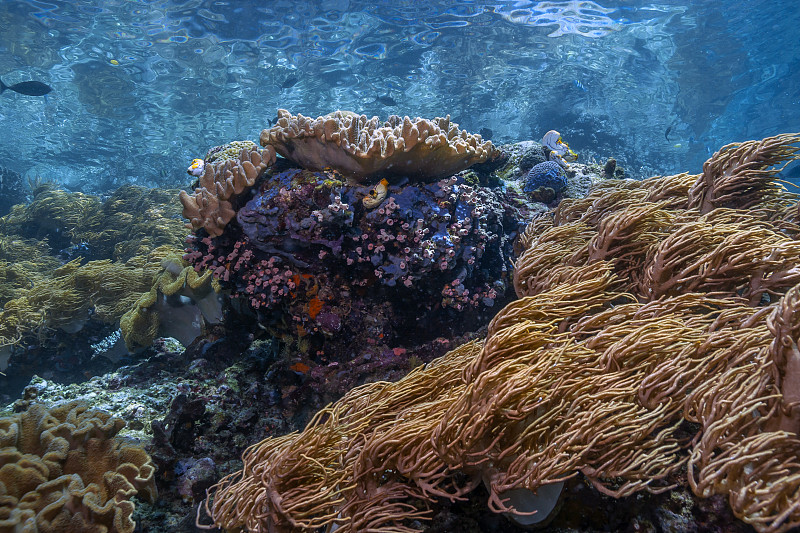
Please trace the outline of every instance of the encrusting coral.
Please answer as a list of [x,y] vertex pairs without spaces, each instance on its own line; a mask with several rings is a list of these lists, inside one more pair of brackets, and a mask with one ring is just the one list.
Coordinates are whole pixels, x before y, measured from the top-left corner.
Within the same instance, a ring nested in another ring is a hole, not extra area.
[[514,282],[519,299],[506,306],[491,322],[485,341],[462,346],[395,383],[381,382],[363,385],[317,414],[303,431],[261,441],[245,452],[243,470],[221,480],[206,508],[215,525],[229,530],[268,531],[310,530],[415,532],[415,521],[431,517],[436,498],[462,499],[481,482],[489,489],[489,507],[525,522],[550,513],[564,481],[580,473],[601,492],[618,498],[641,491],[662,492],[680,481],[679,471],[686,468],[689,485],[697,496],[726,495],[735,515],[761,532],[782,532],[800,524],[800,267],[800,203],[774,180],[777,165],[797,158],[800,134],[726,146],[706,163],[703,175],[682,174],[641,181],[608,181],[595,188],[586,199],[563,201],[552,216],[537,218],[519,240],[525,250],[517,261]]
[[451,122],[449,117],[428,119],[391,116],[383,123],[376,117],[369,118],[349,111],[338,111],[313,119],[299,114],[295,116],[280,108],[276,125],[262,131],[260,138],[261,146],[272,146],[281,155],[308,170],[333,169],[357,182],[367,181],[377,175],[392,175],[430,181],[459,172],[475,164],[497,157],[499,153],[489,140],[484,141],[479,134],[470,134]]
[[204,228],[211,237],[220,236],[226,226],[237,215],[231,201],[237,196],[254,185],[256,180],[263,170],[275,163],[275,150],[271,147],[266,147],[263,151],[242,149],[237,158],[229,159],[220,158],[206,163],[193,195],[183,191],[178,194],[183,207],[183,216],[191,222],[186,226],[193,229]]
[[132,517],[135,505],[130,500],[134,495],[152,503],[157,496],[154,465],[142,447],[124,442],[115,436],[126,423],[104,412],[90,409],[79,401],[48,408],[40,404],[32,405],[24,412],[0,419],[0,531],[40,533],[87,532],[132,533],[136,527]]

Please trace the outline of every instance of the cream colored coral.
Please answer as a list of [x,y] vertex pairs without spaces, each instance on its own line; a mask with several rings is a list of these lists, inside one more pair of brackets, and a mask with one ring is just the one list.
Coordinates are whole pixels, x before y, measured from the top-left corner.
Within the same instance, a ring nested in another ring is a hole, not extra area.
[[367,181],[378,175],[397,175],[424,180],[451,175],[473,165],[495,157],[499,154],[490,141],[484,141],[479,134],[471,134],[458,128],[457,124],[450,121],[450,117],[428,119],[392,116],[384,122],[346,111],[338,111],[313,119],[299,114],[295,116],[280,108],[277,122],[272,128],[263,130],[260,137],[261,146],[272,146],[282,156],[309,170],[334,169],[358,182]]
[[152,502],[157,496],[154,477],[155,467],[143,448],[125,443],[114,437],[126,423],[104,412],[93,410],[81,402],[70,402],[50,409],[40,404],[31,405],[25,412],[0,419],[0,531],[16,531],[30,533],[90,532],[131,533],[134,529],[132,496]]
[[228,159],[206,164],[204,172],[199,179],[193,196],[182,190],[178,195],[184,207],[183,214],[190,221],[187,227],[194,229],[204,228],[212,238],[221,235],[224,228],[236,213],[230,200],[252,186],[261,172],[276,161],[274,148],[268,147],[262,151],[242,149],[238,159]]

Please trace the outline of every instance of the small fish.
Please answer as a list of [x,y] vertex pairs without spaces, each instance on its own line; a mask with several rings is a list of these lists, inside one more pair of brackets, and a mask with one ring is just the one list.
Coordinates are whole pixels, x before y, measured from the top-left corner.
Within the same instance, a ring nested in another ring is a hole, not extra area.
[[669,141],[669,133],[671,132],[672,126],[669,126],[666,130],[664,134],[666,140]]
[[574,81],[574,85],[579,89],[584,92],[588,90],[586,88],[584,85],[580,80],[576,79]]
[[280,88],[283,89],[287,89],[292,87],[298,83],[299,82],[299,78],[295,76],[289,76],[281,83]]
[[479,133],[483,139],[487,140],[492,138],[493,134],[493,132],[490,128],[484,127],[479,130]]
[[191,163],[187,170],[187,174],[197,177],[201,176],[204,172],[205,167],[205,163],[203,159],[194,159]]
[[376,97],[375,102],[377,102],[385,106],[395,106],[398,104],[397,103],[391,96],[387,94],[388,95],[380,95]]
[[52,91],[52,87],[41,82],[35,81],[27,81],[18,83],[11,86],[8,86],[0,80],[0,94],[7,89],[24,95],[33,96],[44,96]]
[[368,194],[362,200],[363,205],[368,209],[372,209],[380,204],[385,198],[387,194],[389,182],[384,178],[370,190]]

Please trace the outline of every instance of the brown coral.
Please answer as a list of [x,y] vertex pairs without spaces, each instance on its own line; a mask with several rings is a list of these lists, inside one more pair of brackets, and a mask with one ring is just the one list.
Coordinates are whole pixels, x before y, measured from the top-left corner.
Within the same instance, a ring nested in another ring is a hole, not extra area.
[[381,175],[400,175],[415,179],[427,180],[450,175],[495,157],[499,154],[490,141],[483,141],[479,134],[471,134],[458,128],[457,124],[450,121],[451,117],[428,119],[393,116],[381,123],[377,117],[370,118],[347,111],[338,111],[313,119],[299,114],[295,116],[280,108],[276,125],[262,131],[260,138],[261,146],[273,146],[279,154],[308,170],[331,168],[359,182]]
[[92,410],[80,402],[73,402],[49,409],[40,404],[30,406],[25,412],[0,419],[0,530],[48,533],[60,533],[70,531],[132,533],[136,525],[131,517],[135,506],[129,499],[135,495],[152,503],[157,496],[154,477],[155,469],[149,456],[141,447],[125,443],[114,437],[125,424],[122,420],[100,411]]
[[187,227],[194,229],[204,228],[210,236],[215,237],[221,235],[225,226],[236,215],[231,200],[253,185],[263,170],[275,162],[275,150],[271,147],[266,147],[263,151],[242,149],[238,158],[218,160],[205,164],[204,171],[199,180],[193,196],[182,190],[178,195],[184,207],[182,215],[190,221]]
[[[538,221],[523,235],[529,249],[518,259],[515,283],[520,299],[502,309],[489,326],[485,342],[467,344],[396,382],[362,385],[318,414],[303,431],[257,443],[244,454],[244,470],[221,481],[209,509],[215,524],[230,529],[276,532],[335,525],[338,531],[413,531],[417,519],[429,517],[437,498],[459,499],[482,482],[488,487],[490,509],[519,516],[557,490],[561,482],[580,473],[600,491],[619,498],[639,491],[662,492],[682,479],[676,472],[687,466],[689,484],[697,496],[726,495],[736,516],[763,532],[782,532],[800,524],[800,417],[799,280],[800,243],[784,234],[784,228],[800,220],[768,217],[763,210],[737,209],[734,196],[706,213],[688,207],[690,176],[681,175],[658,180],[607,183],[582,200],[561,204],[552,221]],[[736,171],[736,153],[722,151],[705,168],[724,168],[726,175],[771,180],[765,161],[757,174]],[[757,183],[759,190],[773,190],[764,201],[797,201],[771,184]],[[751,207],[750,187],[739,187],[734,181],[728,189],[741,191],[743,206]],[[782,137],[782,143],[796,143],[797,137]]]

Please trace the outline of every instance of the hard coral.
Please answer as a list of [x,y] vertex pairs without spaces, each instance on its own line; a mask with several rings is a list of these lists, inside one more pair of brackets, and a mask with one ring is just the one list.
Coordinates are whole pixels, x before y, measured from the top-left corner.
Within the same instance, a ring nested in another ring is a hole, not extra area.
[[39,533],[85,532],[132,533],[136,526],[131,516],[135,505],[129,500],[134,495],[153,503],[157,495],[154,476],[155,469],[148,455],[141,447],[125,443],[114,437],[125,424],[122,420],[100,411],[92,410],[79,402],[72,402],[48,409],[42,404],[31,405],[25,412],[0,419],[0,530]]
[[236,214],[231,200],[253,185],[262,171],[275,162],[275,150],[271,147],[266,147],[263,151],[242,149],[237,159],[220,159],[206,164],[204,172],[200,177],[193,196],[184,191],[179,192],[180,200],[184,207],[183,216],[190,221],[187,227],[194,229],[204,228],[210,236],[219,236],[227,224]]
[[562,167],[556,161],[547,161],[538,164],[532,167],[523,180],[523,190],[528,193],[533,192],[542,187],[553,189],[556,194],[560,192],[566,187],[567,183],[566,175]]
[[450,117],[428,119],[391,116],[383,123],[376,117],[371,118],[346,111],[338,111],[313,119],[300,114],[293,116],[287,110],[279,109],[277,123],[269,129],[263,130],[260,137],[261,146],[272,146],[281,155],[308,170],[320,170],[331,168],[356,181],[367,181],[379,175],[405,176],[412,179],[429,181],[461,171],[476,163],[483,162],[500,154],[489,141],[483,141],[480,135],[468,133],[450,121]]

